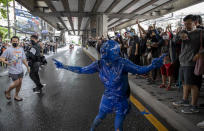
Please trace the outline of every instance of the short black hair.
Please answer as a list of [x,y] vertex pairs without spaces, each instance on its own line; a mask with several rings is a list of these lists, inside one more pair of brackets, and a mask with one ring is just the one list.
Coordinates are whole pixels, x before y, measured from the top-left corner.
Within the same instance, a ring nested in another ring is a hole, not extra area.
[[16,40],[17,38],[19,42],[19,37],[17,36],[13,36],[11,39],[12,42],[12,39],[16,38]]
[[196,20],[194,15],[190,14],[190,15],[185,16],[183,19],[184,22],[190,19],[190,20],[195,21]]
[[195,15],[195,20],[198,21],[199,24],[202,24],[202,17],[199,15]]
[[38,40],[38,36],[36,35],[31,35],[31,38],[33,38],[37,40]]

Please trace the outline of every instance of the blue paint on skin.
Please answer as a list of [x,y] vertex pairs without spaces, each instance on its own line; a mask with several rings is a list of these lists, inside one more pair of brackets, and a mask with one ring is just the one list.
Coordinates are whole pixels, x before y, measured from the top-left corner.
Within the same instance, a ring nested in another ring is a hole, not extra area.
[[147,115],[151,113],[147,112],[145,110],[140,113],[143,115]]
[[91,127],[91,131],[94,131],[95,127],[100,124],[103,119],[105,118],[106,114],[114,112],[115,114],[116,112],[115,123],[115,130],[120,129],[118,130],[122,131],[122,125],[126,115],[128,113],[129,109],[129,96],[127,95],[128,87],[128,72],[132,73],[133,74],[145,74],[152,70],[153,69],[161,67],[163,64],[163,59],[165,55],[162,56],[153,60],[151,65],[145,66],[139,66],[126,59],[120,57],[120,47],[119,45],[116,41],[110,40],[105,43],[102,46],[100,50],[101,55],[101,59],[97,61],[96,61],[89,65],[84,67],[72,66],[68,66],[54,59],[53,60],[55,63],[57,68],[65,69],[79,74],[92,74],[98,72],[99,72],[99,75],[100,79],[104,85],[105,90],[101,100],[99,111],[99,113],[95,119]]

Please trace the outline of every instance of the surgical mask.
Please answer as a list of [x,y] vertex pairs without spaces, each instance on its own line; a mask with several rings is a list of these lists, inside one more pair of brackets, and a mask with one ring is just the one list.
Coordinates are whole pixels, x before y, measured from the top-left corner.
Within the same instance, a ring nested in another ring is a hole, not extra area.
[[163,38],[165,40],[169,40],[169,36],[168,35],[164,35]]
[[13,48],[14,47],[17,47],[19,45],[16,43],[12,43]]

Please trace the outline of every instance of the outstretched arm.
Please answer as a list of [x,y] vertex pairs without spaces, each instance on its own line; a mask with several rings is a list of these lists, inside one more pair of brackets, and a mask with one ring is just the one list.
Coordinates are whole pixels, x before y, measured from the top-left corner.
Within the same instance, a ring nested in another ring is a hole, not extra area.
[[135,74],[145,74],[152,70],[156,68],[160,68],[163,64],[163,60],[166,55],[165,53],[164,55],[163,55],[159,58],[157,58],[153,59],[152,64],[147,66],[140,66],[136,65],[130,61],[129,60],[125,60],[125,69],[124,67],[125,72],[129,72]]
[[64,64],[60,62],[55,59],[52,60],[54,61],[57,68],[65,69],[79,74],[92,74],[96,72],[98,72],[98,61],[96,61],[89,65],[84,67],[72,66],[64,65]]
[[142,31],[143,34],[147,34],[147,33],[144,29],[140,24],[138,18],[136,21],[136,24],[138,24],[138,27],[140,31]]

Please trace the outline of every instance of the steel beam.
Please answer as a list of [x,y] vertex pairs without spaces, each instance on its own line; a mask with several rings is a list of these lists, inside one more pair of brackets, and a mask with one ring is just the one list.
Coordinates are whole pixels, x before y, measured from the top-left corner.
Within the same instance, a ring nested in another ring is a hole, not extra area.
[[[131,12],[133,14],[135,14],[132,16],[135,16],[136,11],[137,12],[149,6],[158,1],[159,0],[152,0],[150,1],[136,9]],[[114,23],[116,23],[122,20],[121,18],[115,22],[109,25],[109,27],[115,24]],[[125,11],[125,10],[129,8],[124,7],[126,8],[120,10]],[[129,6],[133,5],[131,4],[129,5],[127,6]],[[118,12],[121,13],[120,11]],[[137,0],[136,2],[138,2]],[[134,4],[135,4],[135,3],[134,2]]]
[[105,13],[110,13],[121,0],[114,0],[110,6],[106,9]]
[[[63,3],[64,8],[66,11],[66,12],[70,12],[70,10],[68,0],[62,0],[62,5]],[[70,14],[68,13],[67,13],[68,15],[67,16],[72,29],[73,31],[74,29],[72,18]],[[74,30],[74,34],[75,36],[75,32]],[[61,17],[62,17],[62,16],[61,15]]]
[[[55,8],[51,2],[50,0],[44,0],[45,2],[48,6],[53,12],[57,12]],[[63,20],[59,17],[57,17],[61,24],[68,30],[68,29]],[[68,32],[69,34],[71,33],[69,32]]]
[[97,12],[97,11],[99,7],[103,1],[104,0],[96,0],[96,1],[92,10],[92,12]]
[[[132,1],[124,7],[117,12],[117,14],[122,13],[127,10],[127,9],[131,7],[139,1],[140,0],[134,0]],[[110,21],[114,18],[111,18],[107,21]]]
[[[144,13],[145,14],[155,11],[160,10],[167,9],[168,11],[169,12],[161,13],[160,16],[154,16],[157,17],[157,18],[162,16],[168,13],[171,13],[184,8],[190,6],[197,4],[203,1],[204,0],[188,0],[190,1],[182,0],[170,0],[165,3],[163,3],[163,4],[156,7]],[[135,20],[128,20],[130,21],[126,21],[125,23],[122,23],[116,26],[116,28],[117,30],[122,29],[128,26],[135,24]],[[133,17],[136,18],[136,17],[137,16]]]
[[[78,10],[79,12],[83,12],[85,7],[86,0],[79,0],[78,3]],[[80,34],[80,30],[82,21],[82,17],[78,17],[78,36]]]
[[[97,10],[101,4],[102,2],[102,0],[96,0],[96,1],[93,8],[91,12],[96,13],[97,11]],[[85,28],[86,30],[90,22],[90,17],[86,24]]]
[[153,4],[159,0],[152,0],[143,5],[131,12],[134,13],[135,13]]
[[63,12],[65,11],[59,12],[55,12],[45,13],[38,11],[34,11],[36,12],[30,12],[36,14],[36,15],[47,16],[62,17],[70,17],[68,16],[77,17],[89,17],[97,15],[104,15],[104,14],[108,16],[109,17],[115,18],[130,19],[134,16],[136,15],[133,13],[119,13],[121,14],[115,13],[106,13],[98,12],[94,13],[90,12],[65,12],[67,11]]

